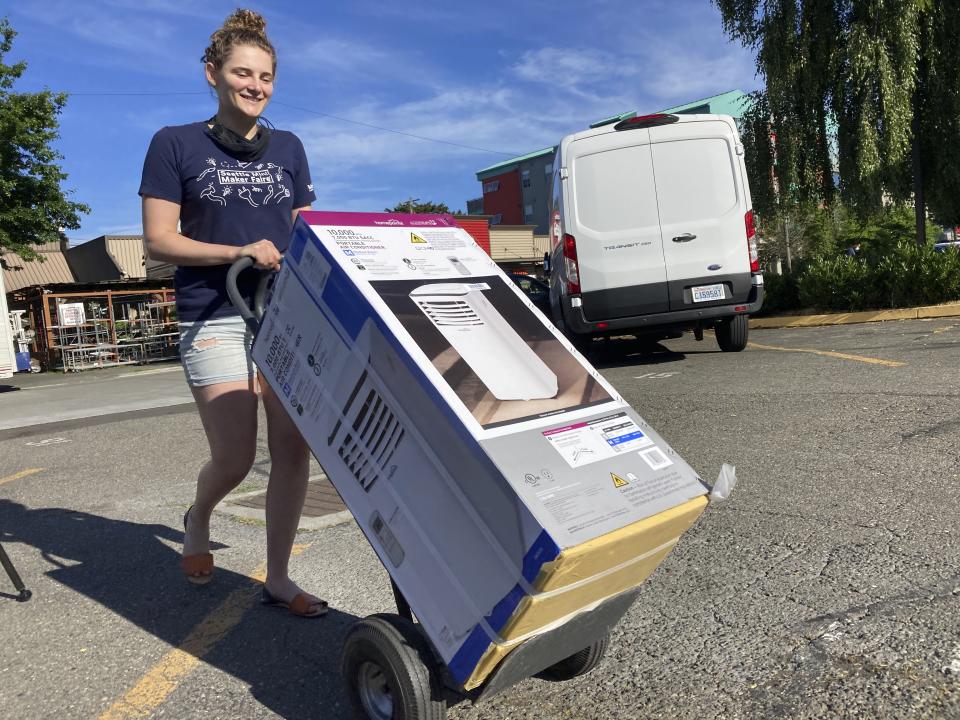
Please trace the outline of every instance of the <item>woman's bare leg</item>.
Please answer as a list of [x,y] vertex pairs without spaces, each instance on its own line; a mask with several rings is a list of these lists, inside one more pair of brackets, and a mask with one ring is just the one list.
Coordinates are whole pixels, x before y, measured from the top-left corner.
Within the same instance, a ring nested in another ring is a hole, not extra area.
[[189,515],[184,541],[184,556],[209,552],[209,523],[214,507],[245,478],[255,460],[256,452],[258,398],[253,379],[221,383],[191,388],[193,393],[208,441],[211,457],[199,473],[194,503]]
[[265,382],[260,382],[268,426],[268,443],[271,459],[271,466],[266,499],[267,545],[267,590],[278,599],[288,602],[302,590],[289,577],[288,570],[289,558],[301,515],[307,489],[309,469],[309,448],[283,406],[282,401]]

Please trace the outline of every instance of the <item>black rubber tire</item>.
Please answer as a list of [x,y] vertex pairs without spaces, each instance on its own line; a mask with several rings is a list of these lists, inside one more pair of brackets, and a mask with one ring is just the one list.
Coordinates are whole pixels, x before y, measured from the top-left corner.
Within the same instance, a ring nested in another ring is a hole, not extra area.
[[558,662],[542,671],[536,676],[540,679],[559,682],[569,680],[587,673],[594,669],[601,662],[609,642],[609,635],[604,635],[600,640],[578,652]]
[[745,314],[740,314],[718,321],[715,327],[715,335],[720,349],[724,352],[740,352],[746,348],[749,334],[749,316]]
[[433,670],[434,660],[416,626],[411,622],[397,615],[372,615],[358,622],[348,630],[341,653],[341,669],[353,715],[358,720],[378,720],[384,716],[368,711],[364,704],[361,689],[364,674],[369,670],[371,663],[382,672],[385,687],[392,703],[392,711],[389,716],[390,720],[444,720],[447,716],[447,708],[438,679]]

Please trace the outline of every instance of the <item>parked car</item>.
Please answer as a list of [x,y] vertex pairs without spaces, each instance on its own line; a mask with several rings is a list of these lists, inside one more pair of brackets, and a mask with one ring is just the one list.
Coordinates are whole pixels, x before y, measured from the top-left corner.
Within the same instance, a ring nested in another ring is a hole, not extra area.
[[550,207],[552,249],[550,295],[552,319],[574,344],[584,349],[592,337],[616,332],[667,338],[692,328],[700,340],[704,329],[713,328],[722,351],[743,351],[748,339],[748,315],[762,307],[763,280],[758,261],[753,212],[740,139],[730,116],[657,114],[636,117],[563,137],[555,157]]
[[549,318],[551,314],[549,292],[549,285],[535,277],[529,275],[517,273],[507,273],[511,279],[525,294],[542,313]]

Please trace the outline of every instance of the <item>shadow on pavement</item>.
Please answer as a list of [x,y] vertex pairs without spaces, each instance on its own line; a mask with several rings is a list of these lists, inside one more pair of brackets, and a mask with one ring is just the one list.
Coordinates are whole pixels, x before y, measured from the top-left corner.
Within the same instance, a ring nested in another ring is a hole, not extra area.
[[[320,717],[331,720],[350,717],[339,670],[339,652],[345,633],[358,617],[332,609],[323,619],[306,620],[258,604],[260,584],[241,574],[217,568],[214,582],[199,588],[186,583],[179,570],[180,553],[163,542],[182,543],[183,533],[161,524],[139,524],[61,508],[33,508],[0,499],[0,542],[22,542],[40,550],[45,560],[55,566],[46,576],[106,607],[175,648],[180,645],[193,629],[235,591],[250,590],[250,604],[241,621],[204,656],[202,661],[247,683],[254,697],[278,716],[293,720]],[[23,577],[28,588],[32,587],[30,577]],[[149,661],[145,660],[142,670],[147,673]]]
[[0,384],[0,394],[8,392],[18,391],[22,389],[16,386],[4,384]]
[[618,367],[655,365],[683,360],[687,356],[683,353],[672,351],[661,343],[648,340],[645,341],[630,337],[619,337],[594,341],[587,359],[598,369],[605,369]]

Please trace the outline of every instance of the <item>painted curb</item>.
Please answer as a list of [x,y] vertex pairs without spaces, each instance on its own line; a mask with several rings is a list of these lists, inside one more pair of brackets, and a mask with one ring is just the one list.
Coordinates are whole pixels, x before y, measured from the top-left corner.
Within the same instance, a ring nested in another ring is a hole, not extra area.
[[960,303],[955,304],[899,309],[831,314],[807,315],[794,315],[758,318],[750,318],[749,325],[751,329],[768,329],[853,324],[899,320],[924,319],[960,316]]

